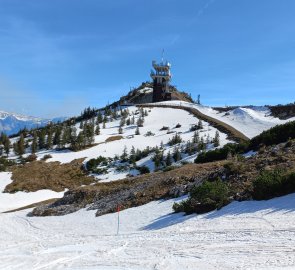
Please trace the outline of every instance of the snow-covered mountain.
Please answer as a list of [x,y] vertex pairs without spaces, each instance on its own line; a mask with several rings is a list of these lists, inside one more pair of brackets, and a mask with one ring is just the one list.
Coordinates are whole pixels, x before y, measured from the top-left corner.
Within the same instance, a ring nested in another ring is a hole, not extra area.
[[24,128],[30,129],[32,128],[44,126],[50,122],[56,122],[64,120],[66,118],[60,117],[62,118],[46,119],[29,116],[26,116],[18,114],[5,112],[4,111],[0,111],[0,133],[3,132],[9,135],[15,134],[20,130]]

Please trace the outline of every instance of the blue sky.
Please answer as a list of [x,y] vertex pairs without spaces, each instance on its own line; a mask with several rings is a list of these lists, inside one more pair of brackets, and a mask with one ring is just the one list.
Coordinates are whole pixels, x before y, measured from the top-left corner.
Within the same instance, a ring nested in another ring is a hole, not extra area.
[[152,59],[160,59],[163,47],[167,58],[172,64],[173,82],[179,89],[189,92],[195,99],[200,93],[202,102],[207,105],[255,104],[257,105],[295,102],[295,0],[289,0],[154,0],[124,0],[116,1],[82,0],[0,0],[0,110],[4,110],[45,117],[77,115],[86,106],[100,107],[117,99],[142,82],[149,80]]

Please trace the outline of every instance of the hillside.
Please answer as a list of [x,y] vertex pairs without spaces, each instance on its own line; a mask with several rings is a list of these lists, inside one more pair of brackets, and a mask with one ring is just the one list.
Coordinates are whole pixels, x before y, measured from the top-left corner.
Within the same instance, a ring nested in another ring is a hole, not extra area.
[[[54,269],[62,261],[64,269],[85,268],[115,269],[123,264],[129,269],[145,268],[150,269],[173,269],[173,265],[191,267],[195,265],[197,255],[198,266],[215,269],[219,267],[231,269],[238,262],[250,268],[271,266],[275,269],[286,265],[293,267],[294,255],[286,251],[292,244],[294,211],[292,206],[294,200],[293,195],[262,202],[251,201],[255,195],[254,183],[262,171],[268,171],[270,175],[278,169],[286,173],[294,172],[295,158],[295,147],[292,117],[284,120],[271,116],[267,107],[236,108],[222,112],[213,108],[177,100],[169,102],[131,106],[106,107],[100,110],[87,109],[78,117],[70,119],[62,123],[28,131],[10,139],[11,144],[7,159],[5,150],[0,161],[0,177],[0,209],[2,218],[0,244],[6,243],[0,256],[4,269],[14,261],[26,269],[34,263],[40,268]],[[213,183],[221,178],[229,190],[227,205],[220,210],[201,215],[173,214],[173,204],[191,198],[191,192],[208,181]],[[232,153],[212,162],[198,163],[198,157],[227,147],[230,142],[232,146]],[[217,240],[227,250],[230,262],[214,251],[214,258],[219,258],[218,262],[206,265]],[[288,182],[280,191],[277,182],[278,193],[264,193],[271,198],[289,193],[294,187]],[[288,130],[288,135],[283,141],[275,140],[263,146],[261,142]],[[276,125],[290,122],[287,127],[279,126],[252,139],[255,135]],[[117,212],[120,206],[120,228],[117,236]],[[261,234],[267,238],[267,242],[261,240]],[[258,149],[250,148],[253,142]],[[233,151],[241,145],[240,152]],[[160,253],[165,259],[155,255]],[[98,247],[93,251],[93,245]]]
[[221,121],[231,126],[250,138],[252,138],[258,135],[262,132],[271,128],[272,127],[292,121],[295,121],[295,117],[292,113],[287,110],[284,115],[285,115],[284,119],[273,116],[272,111],[268,106],[235,107],[229,108],[218,108],[216,109],[212,107],[194,104],[189,103],[180,101],[168,101],[166,102],[158,103],[154,106],[161,105],[175,107],[194,108],[198,110],[203,114]]

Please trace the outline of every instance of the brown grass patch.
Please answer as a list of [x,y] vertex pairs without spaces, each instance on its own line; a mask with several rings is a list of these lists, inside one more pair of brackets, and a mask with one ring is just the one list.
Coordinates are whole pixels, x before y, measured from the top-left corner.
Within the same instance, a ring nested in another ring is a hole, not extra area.
[[54,162],[36,161],[22,165],[18,166],[14,166],[12,169],[12,178],[13,182],[5,187],[5,192],[14,193],[20,191],[32,192],[43,189],[49,189],[58,192],[62,191],[66,188],[70,189],[78,187],[82,185],[89,185],[95,181],[94,177],[90,177],[83,171],[82,167],[82,163],[84,159],[80,159],[64,164],[60,164],[60,162]]
[[123,136],[119,135],[115,135],[117,136],[112,136],[106,139],[105,141],[106,143],[114,141],[123,139]]
[[98,183],[91,185],[80,187],[65,193],[64,197],[49,205],[35,208],[30,215],[38,216],[57,215],[62,215],[74,212],[85,207],[89,209],[98,209],[96,215],[100,215],[116,211],[116,206],[121,205],[122,209],[142,205],[151,201],[178,196],[177,189],[182,189],[185,195],[193,185],[202,183],[213,172],[223,167],[224,161],[204,164],[188,164],[182,167],[166,172],[158,172],[141,176],[128,178],[121,180],[104,183]]

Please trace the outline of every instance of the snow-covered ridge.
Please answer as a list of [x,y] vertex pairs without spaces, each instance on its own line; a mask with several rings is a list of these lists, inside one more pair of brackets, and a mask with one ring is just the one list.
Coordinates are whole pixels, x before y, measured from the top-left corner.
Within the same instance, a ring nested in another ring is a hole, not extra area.
[[290,121],[295,121],[295,117],[284,120],[271,116],[269,108],[264,106],[240,107],[234,109],[226,112],[220,112],[208,106],[199,105],[181,101],[168,101],[162,102],[156,104],[162,105],[181,106],[185,107],[194,108],[198,110],[202,113],[208,116],[212,117],[225,123],[233,127],[248,137],[252,138],[258,135],[264,131],[269,129],[277,125],[286,123]]
[[20,130],[24,128],[28,128],[29,129],[44,126],[50,122],[56,122],[65,120],[65,118],[64,117],[51,119],[45,119],[37,117],[29,116],[22,115],[14,113],[9,113],[4,111],[0,111],[0,132],[3,132],[7,134],[7,135],[11,135],[16,133]]

